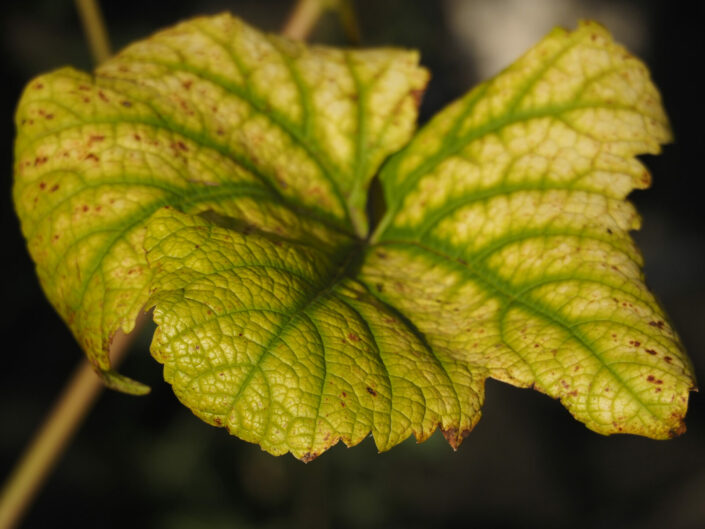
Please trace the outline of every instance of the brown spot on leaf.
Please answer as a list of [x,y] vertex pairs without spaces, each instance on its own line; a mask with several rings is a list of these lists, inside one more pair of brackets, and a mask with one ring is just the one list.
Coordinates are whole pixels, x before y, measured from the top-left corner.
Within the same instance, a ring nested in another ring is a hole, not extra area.
[[377,395],[377,392],[372,388],[369,386],[368,385],[366,389],[368,393],[374,397],[378,396]]
[[46,156],[39,156],[35,158],[34,164],[35,168],[36,166],[40,166],[47,162],[48,161],[48,157]]
[[645,349],[648,354],[652,355],[656,355],[658,354],[655,350],[646,348],[648,349]]
[[89,147],[92,143],[96,142],[100,142],[104,140],[106,136],[102,135],[90,135],[88,143]]
[[185,113],[189,115],[193,115],[195,113],[194,112],[183,99],[177,98],[179,105]]
[[447,429],[443,429],[441,426],[441,431],[444,437],[453,449],[454,451],[458,449],[463,440],[470,435],[470,429],[465,429],[460,431],[455,427],[451,427]]
[[635,340],[631,340],[630,339],[629,344],[634,346],[637,347],[641,345],[641,343],[639,341]]
[[222,420],[220,418],[216,417],[215,419],[214,417],[214,422],[217,426],[221,426],[222,424]]
[[317,458],[319,454],[315,453],[307,452],[299,459],[304,463],[308,463],[312,461]]
[[656,381],[655,380],[655,377],[652,375],[648,375],[647,377],[647,381],[652,382]]
[[98,93],[99,96],[102,101],[106,102],[106,103],[110,101],[109,99],[102,90],[99,90]]
[[59,189],[59,185],[58,184],[54,184],[49,191],[52,192],[54,192],[58,190]]
[[46,183],[42,181],[39,185],[40,189],[44,190],[46,187]]
[[139,134],[135,133],[134,132],[133,137],[136,141],[141,141],[141,136]]
[[669,431],[669,436],[672,438],[679,436],[685,433],[686,431],[686,426],[681,417],[679,424],[674,428]]
[[97,162],[99,161],[99,157],[96,154],[92,153],[88,153],[85,157],[86,160],[91,160]]
[[455,451],[459,445],[458,438],[458,429],[455,427],[451,427],[447,429],[440,428],[444,437]]
[[193,83],[194,82],[190,80],[182,82],[182,85],[184,89],[189,90],[191,87]]
[[344,390],[343,392],[342,390],[341,395],[343,398],[347,397],[347,394]]
[[416,108],[420,107],[425,90],[423,89],[417,89],[411,91],[410,94],[414,101]]
[[664,359],[668,364],[672,363],[672,358],[669,356],[665,356]]
[[348,333],[347,337],[353,342],[359,342],[360,340],[359,336],[357,334],[350,332],[352,333]]
[[657,328],[662,329],[664,328],[664,322],[662,321],[651,321],[650,320],[649,325]]

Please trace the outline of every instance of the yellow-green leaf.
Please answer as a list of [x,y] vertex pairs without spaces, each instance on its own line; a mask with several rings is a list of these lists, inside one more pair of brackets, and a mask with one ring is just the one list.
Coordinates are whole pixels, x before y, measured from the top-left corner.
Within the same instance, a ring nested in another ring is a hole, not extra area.
[[231,224],[228,230],[201,219],[164,209],[150,220],[146,242],[149,263],[154,270],[154,318],[158,326],[152,345],[152,355],[165,366],[164,373],[179,399],[207,422],[227,428],[230,432],[274,454],[290,453],[308,462],[341,439],[349,446],[357,444],[371,432],[380,451],[393,447],[413,433],[419,441],[426,439],[440,425],[450,443],[456,447],[479,419],[484,377],[470,372],[463,364],[436,355],[393,309],[372,296],[362,284],[352,278],[359,260],[359,244],[350,239],[336,248],[326,249]]
[[261,33],[228,14],[188,21],[130,46],[91,75],[66,68],[38,77],[27,86],[18,107],[14,194],[16,207],[44,291],[109,384],[127,391],[145,390],[111,372],[107,352],[114,333],[121,328],[128,332],[148,296],[149,275],[143,248],[145,219],[165,204],[192,213],[209,210],[235,217],[266,230],[298,236],[327,237],[307,219],[317,218],[341,232],[364,234],[368,231],[364,211],[367,187],[383,158],[406,143],[415,125],[417,100],[427,81],[427,72],[417,66],[417,52],[388,49],[350,51],[305,45]]
[[[644,284],[641,257],[628,232],[639,227],[639,217],[625,198],[632,189],[647,187],[650,177],[636,155],[656,152],[671,137],[659,96],[645,68],[596,24],[585,23],[572,33],[557,29],[508,69],[446,108],[412,138],[418,100],[427,78],[414,52],[386,49],[354,51],[304,45],[259,32],[227,14],[188,21],[131,46],[90,75],[65,68],[35,79],[26,89],[18,109],[14,199],[43,288],[109,386],[136,393],[146,388],[111,371],[107,350],[117,329],[130,330],[140,309],[152,306],[157,327],[151,350],[179,399],[200,417],[275,454],[289,452],[307,462],[340,440],[353,446],[371,433],[382,451],[413,435],[422,441],[439,428],[455,448],[479,420],[486,377],[540,390],[561,400],[574,416],[602,434],[621,432],[664,438],[680,433],[693,380],[691,366],[668,319]],[[369,183],[378,172],[389,208],[371,238],[367,238],[366,202]]]
[[644,65],[613,41],[605,29],[595,23],[583,23],[574,33],[557,29],[508,69],[440,112],[380,174],[390,209],[375,236],[361,275],[366,283],[409,318],[436,351],[492,377],[519,386],[531,386],[560,400],[573,415],[592,429],[604,434],[623,432],[664,439],[682,431],[689,391],[694,387],[692,369],[675,332],[644,283],[641,257],[627,231],[639,228],[639,216],[624,198],[631,190],[648,186],[651,177],[634,155],[656,152],[671,137],[659,96]]

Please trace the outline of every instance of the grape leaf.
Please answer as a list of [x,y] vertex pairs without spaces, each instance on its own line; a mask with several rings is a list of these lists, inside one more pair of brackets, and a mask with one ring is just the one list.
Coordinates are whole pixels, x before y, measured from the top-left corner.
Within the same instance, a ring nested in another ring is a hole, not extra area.
[[341,439],[348,445],[358,444],[371,431],[380,450],[388,449],[414,433],[419,441],[428,437],[440,423],[451,442],[457,445],[458,428],[467,433],[479,418],[483,380],[460,365],[442,362],[392,308],[382,303],[354,278],[360,255],[359,245],[351,238],[335,248],[284,238],[230,222],[227,228],[171,210],[158,212],[150,222],[146,242],[149,261],[155,272],[154,318],[158,325],[151,352],[165,367],[165,377],[181,401],[207,422],[226,427],[239,438],[258,443],[271,454],[290,452],[307,462]]
[[388,49],[349,51],[305,45],[259,32],[227,14],[185,22],[132,45],[97,69],[93,76],[66,67],[35,79],[25,89],[16,114],[17,128],[14,197],[21,223],[43,289],[108,384],[124,391],[144,392],[146,388],[111,371],[107,351],[117,329],[132,330],[136,315],[147,300],[150,280],[143,247],[146,219],[167,204],[188,212],[214,210],[275,231],[285,230],[295,235],[311,230],[309,218],[321,218],[341,232],[367,233],[364,211],[367,186],[383,159],[407,141],[415,126],[417,102],[429,74],[417,65],[417,52]]
[[659,145],[671,137],[660,99],[644,65],[612,41],[606,30],[595,23],[583,23],[573,34],[557,29],[508,69],[441,111],[381,173],[389,210],[381,222],[362,274],[367,285],[409,317],[439,354],[488,369],[489,376],[519,386],[532,387],[560,400],[575,417],[599,433],[626,432],[664,439],[681,431],[689,392],[694,385],[691,365],[666,317],[644,284],[641,255],[627,232],[639,227],[639,216],[624,198],[632,189],[647,187],[651,177],[634,155],[659,152]]
[[[656,152],[670,137],[666,118],[646,68],[593,23],[584,23],[574,32],[555,30],[511,67],[447,107],[412,138],[419,99],[428,77],[415,52],[390,49],[354,51],[304,45],[261,33],[228,14],[190,20],[130,46],[91,75],[65,68],[35,79],[28,86],[18,107],[14,196],[17,209],[44,290],[108,385],[137,394],[146,388],[111,370],[107,350],[117,329],[130,330],[140,309],[152,306],[157,327],[151,349],[178,398],[199,417],[275,454],[290,453],[307,462],[340,440],[352,446],[371,433],[382,451],[413,435],[424,441],[438,426],[455,449],[479,420],[486,377],[535,388],[561,400],[575,417],[600,434],[626,432],[662,439],[682,432],[689,391],[694,387],[692,368],[668,320],[644,284],[641,258],[628,233],[640,223],[625,195],[649,184],[649,175],[635,155]],[[378,172],[389,208],[370,239],[365,211],[369,182]]]

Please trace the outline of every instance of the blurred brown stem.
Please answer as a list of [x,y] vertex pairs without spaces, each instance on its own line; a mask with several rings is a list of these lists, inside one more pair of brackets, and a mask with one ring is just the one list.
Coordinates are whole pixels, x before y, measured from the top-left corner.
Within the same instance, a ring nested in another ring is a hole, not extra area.
[[304,40],[308,37],[323,13],[328,10],[338,10],[347,36],[354,42],[359,38],[359,34],[352,4],[352,0],[297,0],[295,5],[284,25],[281,32],[286,37],[297,40]]
[[100,64],[109,58],[111,54],[111,48],[108,35],[103,17],[98,3],[94,0],[75,0],[78,13],[81,20],[84,32],[95,64]]
[[299,40],[304,40],[310,33],[326,7],[324,0],[297,0],[295,6],[284,24],[281,33],[288,38]]
[[[52,469],[80,424],[95,402],[103,387],[103,383],[88,361],[84,359],[77,368],[62,393],[8,479],[0,496],[0,529],[8,529],[16,526],[38,491],[41,485]],[[127,335],[121,332],[116,333],[111,349],[111,363],[114,368],[120,363],[148,318],[148,314],[142,313],[138,318],[132,332]]]

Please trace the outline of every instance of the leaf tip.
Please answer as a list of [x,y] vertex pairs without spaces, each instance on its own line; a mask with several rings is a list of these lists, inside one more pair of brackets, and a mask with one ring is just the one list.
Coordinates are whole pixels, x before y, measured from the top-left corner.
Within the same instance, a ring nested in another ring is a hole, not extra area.
[[680,436],[686,432],[687,428],[683,418],[680,418],[678,424],[668,432],[668,439],[672,439]]
[[140,396],[146,395],[152,391],[150,387],[142,383],[120,374],[112,370],[100,370],[98,374],[106,387],[129,395]]
[[441,427],[441,431],[444,437],[454,451],[456,451],[462,443],[464,439],[470,435],[471,430],[466,428],[467,429],[459,429],[453,425],[452,427],[446,428]]
[[320,454],[315,452],[306,452],[301,456],[297,458],[304,463],[308,463],[312,461],[317,458]]

